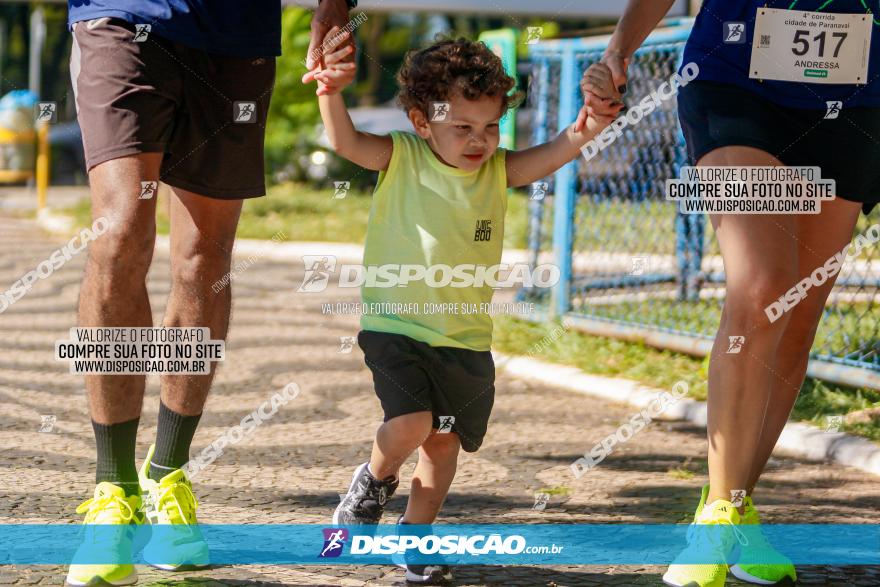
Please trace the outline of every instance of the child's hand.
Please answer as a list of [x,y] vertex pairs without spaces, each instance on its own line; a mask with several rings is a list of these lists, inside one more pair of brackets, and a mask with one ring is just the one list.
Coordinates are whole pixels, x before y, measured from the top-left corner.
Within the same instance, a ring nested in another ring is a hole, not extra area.
[[317,96],[330,95],[339,93],[354,81],[356,74],[356,63],[346,60],[354,50],[353,44],[347,44],[340,49],[337,48],[346,43],[350,35],[347,31],[340,33],[339,27],[334,27],[328,33],[322,45],[324,67],[313,76],[318,82]]
[[613,75],[611,69],[604,63],[593,63],[585,73],[581,84],[585,97],[585,104],[575,125],[575,129],[582,133],[595,134],[607,127],[624,108],[624,104],[620,101],[618,89],[614,87]]
[[617,116],[609,116],[598,114],[591,107],[586,107],[586,116],[583,120],[583,127],[579,132],[575,131],[575,134],[583,138],[588,141],[593,138],[610,125],[616,120]]

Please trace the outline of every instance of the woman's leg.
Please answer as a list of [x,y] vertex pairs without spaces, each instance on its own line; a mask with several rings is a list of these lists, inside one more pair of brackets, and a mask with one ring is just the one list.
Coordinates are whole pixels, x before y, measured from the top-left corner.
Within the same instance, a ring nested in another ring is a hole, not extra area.
[[[792,215],[712,215],[712,221],[723,257],[727,284],[726,299],[710,362],[709,377],[708,424],[710,490],[707,504],[719,499],[731,500],[731,491],[748,489],[762,433],[765,413],[778,368],[776,357],[790,315],[786,314],[771,324],[764,309],[795,283],[798,273],[798,248],[796,218]],[[709,153],[699,162],[699,166],[782,166],[781,162],[766,152],[746,147],[725,147]],[[746,337],[739,353],[727,353],[731,337]]]
[[[771,394],[765,417],[757,454],[754,459],[748,489],[752,491],[773,450],[792,409],[805,377],[809,354],[827,299],[838,276],[834,276],[818,287],[813,287],[802,301],[790,311],[790,317],[777,350],[776,369],[772,382]],[[841,251],[852,239],[853,231],[861,209],[861,204],[839,199],[822,203],[822,213],[817,215],[803,215],[796,217],[796,237],[798,245],[798,281],[810,275],[830,258]]]

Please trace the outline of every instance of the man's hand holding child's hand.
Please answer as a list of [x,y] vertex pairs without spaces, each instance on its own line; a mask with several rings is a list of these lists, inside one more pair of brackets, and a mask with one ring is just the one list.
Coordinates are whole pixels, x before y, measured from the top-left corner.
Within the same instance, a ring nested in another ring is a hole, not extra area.
[[353,44],[346,43],[351,35],[348,31],[342,31],[338,26],[332,28],[327,34],[321,46],[324,67],[313,76],[318,82],[317,96],[338,94],[355,80],[356,74],[356,64],[352,61],[347,61],[348,57],[354,50]]

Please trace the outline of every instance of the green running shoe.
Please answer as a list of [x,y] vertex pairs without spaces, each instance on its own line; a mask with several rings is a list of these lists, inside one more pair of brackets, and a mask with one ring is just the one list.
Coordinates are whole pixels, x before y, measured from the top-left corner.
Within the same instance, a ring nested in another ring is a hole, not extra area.
[[182,571],[203,568],[209,565],[209,551],[208,546],[198,526],[196,515],[198,502],[193,493],[190,483],[182,469],[174,470],[157,482],[149,477],[150,462],[155,450],[154,445],[149,448],[148,454],[139,472],[140,485],[143,496],[145,520],[151,525],[151,537],[143,552],[144,561],[157,568],[170,571]]
[[[137,573],[133,564],[124,561],[132,561],[134,532],[137,526],[143,523],[143,517],[140,511],[141,499],[138,495],[126,496],[123,488],[108,482],[101,482],[96,486],[93,498],[86,501],[76,508],[76,513],[85,515],[84,525],[86,526],[84,539],[75,554],[67,575],[65,583],[68,587],[119,586],[132,585],[137,582]],[[117,560],[113,563],[76,563],[77,560]],[[115,531],[115,526],[119,526],[119,532]]]
[[747,544],[740,547],[738,562],[730,567],[730,573],[740,580],[759,585],[794,585],[797,579],[796,571],[792,561],[780,553],[771,545],[760,529],[760,516],[752,501],[751,496],[747,496],[744,501],[745,510],[742,517],[743,531],[747,538]]
[[[728,561],[736,543],[744,540],[736,526],[740,523],[738,511],[731,503],[725,500],[717,500],[706,506],[705,497],[701,501],[695,521],[688,529],[688,545],[671,564],[663,576],[664,584],[676,587],[723,587],[728,573]],[[731,532],[725,532],[722,528],[730,526]]]

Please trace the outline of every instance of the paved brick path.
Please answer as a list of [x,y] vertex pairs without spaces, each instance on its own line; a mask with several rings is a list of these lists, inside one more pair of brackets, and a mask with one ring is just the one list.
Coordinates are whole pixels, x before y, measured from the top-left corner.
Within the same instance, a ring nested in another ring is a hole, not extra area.
[[[326,523],[348,482],[353,467],[367,459],[372,435],[381,413],[359,350],[342,355],[339,338],[356,334],[357,322],[354,316],[321,316],[321,302],[356,299],[356,292],[294,293],[303,276],[300,264],[259,261],[237,278],[227,361],[221,368],[194,444],[198,451],[287,383],[298,382],[303,392],[277,415],[203,471],[195,486],[201,502],[200,521],[218,523]],[[474,455],[464,455],[441,521],[449,523],[671,523],[684,520],[692,510],[705,474],[705,442],[702,432],[686,425],[654,423],[579,481],[570,474],[568,464],[630,416],[629,408],[601,403],[567,391],[518,381],[502,373],[499,377],[496,407],[484,448]],[[84,258],[80,255],[0,316],[0,523],[80,521],[72,511],[92,490],[94,457],[82,381],[53,360],[53,343],[75,324],[75,307]],[[838,466],[774,458],[757,499],[767,520],[782,523],[875,523],[880,504],[880,486],[874,477]],[[403,573],[391,567],[348,567],[237,566],[172,576],[142,567],[140,584],[267,585],[401,585]],[[458,568],[459,585],[659,585],[659,567],[478,567]],[[6,288],[63,243],[62,239],[44,237],[30,222],[0,218],[0,290]],[[803,585],[880,585],[880,568],[800,567]],[[60,584],[62,567],[0,567],[0,584]],[[167,255],[158,254],[149,278],[156,324],[160,323],[169,284]],[[143,456],[155,433],[158,398],[157,381],[150,379],[139,438],[139,454]],[[536,489],[568,488],[568,496],[555,495],[544,512],[532,510]],[[404,482],[385,519],[391,523],[402,510],[408,490]],[[41,414],[58,418],[51,433],[40,433]],[[691,478],[668,471],[683,468],[695,472]],[[403,471],[404,481],[413,468],[411,461]]]

